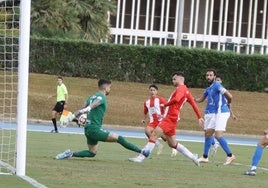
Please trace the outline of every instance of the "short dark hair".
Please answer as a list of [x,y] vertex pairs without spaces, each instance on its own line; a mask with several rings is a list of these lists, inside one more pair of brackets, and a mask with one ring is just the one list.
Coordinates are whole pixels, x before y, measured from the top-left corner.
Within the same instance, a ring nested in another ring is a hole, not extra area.
[[149,87],[149,89],[152,87],[156,89],[157,91],[158,89],[157,85],[153,84],[152,83]]
[[216,78],[218,78],[222,79],[222,76],[221,75],[217,73],[216,76]]
[[99,88],[103,86],[105,84],[111,84],[111,81],[107,79],[103,78],[101,78],[98,82],[98,86]]
[[62,76],[58,76],[57,80],[58,79],[59,79],[63,80]]
[[216,70],[213,68],[209,68],[208,70],[207,68],[207,72],[213,72],[215,76],[217,74]]
[[185,77],[183,72],[179,71],[175,72],[172,74],[172,77],[176,75],[179,76]]

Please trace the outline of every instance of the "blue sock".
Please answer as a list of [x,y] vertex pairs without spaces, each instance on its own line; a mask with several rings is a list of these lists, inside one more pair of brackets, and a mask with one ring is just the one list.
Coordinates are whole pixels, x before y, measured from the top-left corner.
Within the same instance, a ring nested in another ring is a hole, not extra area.
[[204,152],[203,157],[206,158],[208,157],[208,153],[211,146],[212,140],[215,138],[212,136],[208,138],[205,138],[204,148]]
[[225,138],[224,137],[220,137],[219,136],[218,141],[220,144],[222,148],[225,152],[228,157],[231,157],[232,155],[231,150],[230,150],[227,142]]
[[255,150],[255,152],[252,159],[252,166],[258,166],[258,164],[262,156],[263,150],[264,148],[263,147],[258,145]]

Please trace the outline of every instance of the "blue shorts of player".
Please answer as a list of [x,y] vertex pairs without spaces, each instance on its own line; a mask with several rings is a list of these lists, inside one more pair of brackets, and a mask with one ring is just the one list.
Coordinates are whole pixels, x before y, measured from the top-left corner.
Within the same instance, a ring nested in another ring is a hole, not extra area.
[[108,140],[107,139],[110,133],[109,131],[104,130],[98,126],[94,125],[90,124],[92,125],[86,126],[85,125],[84,132],[85,130],[85,135],[87,139],[87,144],[90,145],[97,145],[99,140],[104,142]]

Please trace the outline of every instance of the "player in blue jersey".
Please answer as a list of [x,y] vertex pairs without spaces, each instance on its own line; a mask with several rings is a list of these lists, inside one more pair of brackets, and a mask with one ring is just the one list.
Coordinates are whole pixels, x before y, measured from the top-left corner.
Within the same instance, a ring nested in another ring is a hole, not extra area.
[[[217,139],[213,139],[212,141],[212,145],[209,151],[209,156],[212,157],[215,155],[220,145],[219,144],[216,140]],[[231,108],[231,105],[229,105],[230,115],[233,120],[237,120],[238,119],[236,115],[234,113]],[[222,77],[221,75],[217,73],[216,76],[215,80],[221,83],[222,85]],[[225,99],[224,95],[223,96]]]
[[244,172],[244,175],[255,176],[256,174],[257,167],[262,157],[264,148],[268,145],[268,129],[263,131],[264,135],[260,140],[258,143],[257,147],[256,145],[255,151],[252,158],[251,167],[248,171]]
[[215,132],[215,137],[225,152],[227,156],[226,161],[223,165],[228,165],[232,163],[236,158],[232,153],[230,149],[226,140],[223,135],[226,129],[227,122],[230,116],[230,105],[232,100],[232,96],[230,92],[223,87],[220,82],[216,81],[216,71],[213,69],[208,69],[206,73],[206,79],[209,85],[205,90],[203,94],[200,98],[195,99],[196,102],[202,102],[207,98],[207,104],[205,110],[205,117],[204,115],[205,123],[204,129],[205,131],[205,137],[204,150],[203,157],[199,158],[199,163],[209,163],[208,156],[209,150],[212,142],[214,138],[213,135]]

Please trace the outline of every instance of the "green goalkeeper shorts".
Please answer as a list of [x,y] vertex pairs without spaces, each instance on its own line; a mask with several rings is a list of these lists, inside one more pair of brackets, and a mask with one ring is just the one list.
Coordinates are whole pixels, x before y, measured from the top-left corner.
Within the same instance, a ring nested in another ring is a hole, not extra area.
[[108,137],[110,133],[109,131],[104,130],[98,126],[90,125],[91,126],[86,126],[85,129],[85,135],[87,139],[87,144],[90,145],[97,145],[98,143],[98,141],[106,142]]

